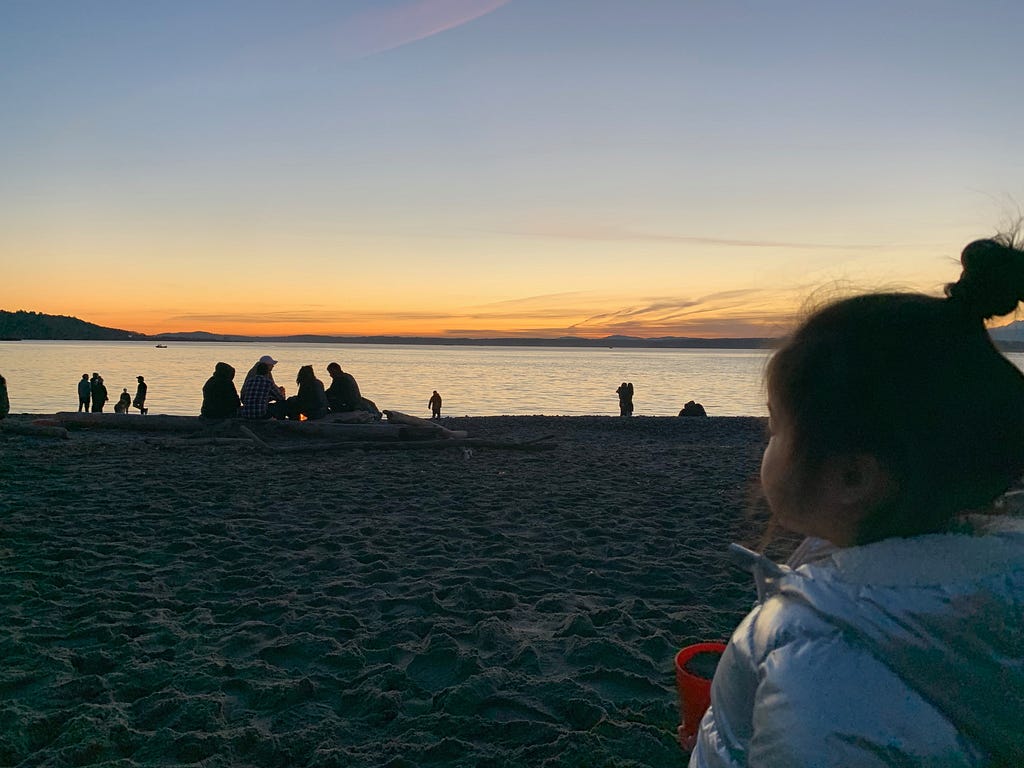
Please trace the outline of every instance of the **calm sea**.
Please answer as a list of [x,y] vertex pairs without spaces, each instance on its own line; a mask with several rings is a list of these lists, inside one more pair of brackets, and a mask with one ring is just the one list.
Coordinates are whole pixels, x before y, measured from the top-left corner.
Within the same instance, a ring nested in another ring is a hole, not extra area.
[[82,373],[100,372],[110,393],[109,412],[123,387],[134,395],[137,374],[144,375],[149,388],[147,404],[152,414],[198,414],[202,387],[219,360],[235,366],[238,388],[246,372],[263,353],[280,361],[274,370],[275,380],[294,395],[298,367],[311,363],[324,384],[330,384],[325,365],[334,360],[355,376],[364,395],[383,408],[429,417],[428,399],[435,388],[444,399],[443,415],[618,415],[616,389],[622,381],[633,381],[635,415],[676,415],[687,399],[702,402],[710,415],[763,415],[765,410],[761,376],[767,353],[763,350],[733,350],[437,346],[341,344],[172,343],[162,349],[149,342],[22,341],[0,343],[0,371],[7,379],[12,413],[50,413],[77,408],[76,385]]
[[[443,415],[618,415],[617,387],[622,381],[633,381],[635,415],[674,416],[688,399],[698,400],[712,416],[766,415],[762,376],[767,350],[753,350],[493,347],[339,344],[172,343],[157,349],[152,342],[21,341],[0,343],[0,373],[7,378],[12,413],[50,413],[78,408],[76,386],[82,373],[100,372],[112,399],[105,410],[111,411],[123,387],[134,395],[137,374],[147,380],[150,414],[199,414],[202,386],[219,360],[235,366],[237,387],[260,355],[269,354],[279,361],[274,371],[275,380],[294,395],[296,373],[301,365],[312,364],[323,382],[330,384],[325,365],[335,360],[356,377],[364,395],[381,407],[429,417],[428,399],[435,388],[444,397]],[[1008,355],[1020,367],[1024,366],[1024,354]]]

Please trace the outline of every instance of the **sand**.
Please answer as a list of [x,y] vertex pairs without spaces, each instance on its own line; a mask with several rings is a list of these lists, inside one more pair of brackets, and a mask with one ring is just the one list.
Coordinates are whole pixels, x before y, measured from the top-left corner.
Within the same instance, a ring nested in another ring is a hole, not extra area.
[[677,746],[673,655],[687,643],[726,638],[755,598],[749,576],[730,565],[725,553],[729,541],[756,542],[763,525],[748,512],[765,436],[762,418],[485,417],[443,420],[446,426],[500,441],[554,436],[555,450],[532,453],[485,448],[264,455],[243,444],[200,446],[184,450],[162,447],[141,433],[81,431],[64,440],[0,435],[0,765],[406,766],[684,766],[687,755]]

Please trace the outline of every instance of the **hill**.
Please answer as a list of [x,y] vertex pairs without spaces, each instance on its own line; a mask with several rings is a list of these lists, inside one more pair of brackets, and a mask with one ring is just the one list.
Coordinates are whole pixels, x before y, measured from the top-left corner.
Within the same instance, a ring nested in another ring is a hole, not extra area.
[[0,339],[57,340],[127,340],[147,338],[145,334],[95,325],[74,317],[45,314],[21,310],[13,312],[0,310]]
[[647,338],[616,335],[600,338],[590,338],[567,336],[555,338],[533,337],[510,337],[488,338],[398,336],[345,336],[325,335],[253,336],[211,333],[204,331],[176,332],[149,335],[131,331],[104,327],[75,318],[24,311],[11,312],[0,310],[0,339],[51,340],[142,340],[164,342],[237,342],[389,344],[411,345],[589,347],[754,349],[770,346],[774,340],[763,338],[711,338],[671,337]]

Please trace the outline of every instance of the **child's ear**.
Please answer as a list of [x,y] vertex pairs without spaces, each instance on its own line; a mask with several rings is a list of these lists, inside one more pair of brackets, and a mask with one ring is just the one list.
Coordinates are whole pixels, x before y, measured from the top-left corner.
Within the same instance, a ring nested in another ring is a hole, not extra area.
[[833,457],[829,460],[825,475],[826,485],[825,491],[833,504],[846,510],[848,516],[863,517],[888,496],[891,490],[891,477],[875,456],[871,454],[851,454]]

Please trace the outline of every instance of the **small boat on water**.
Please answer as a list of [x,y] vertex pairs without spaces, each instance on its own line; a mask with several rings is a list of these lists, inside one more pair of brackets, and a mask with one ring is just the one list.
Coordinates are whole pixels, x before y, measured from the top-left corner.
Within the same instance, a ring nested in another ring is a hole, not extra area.
[[167,348],[167,345],[163,344],[156,344],[155,347],[158,348]]

